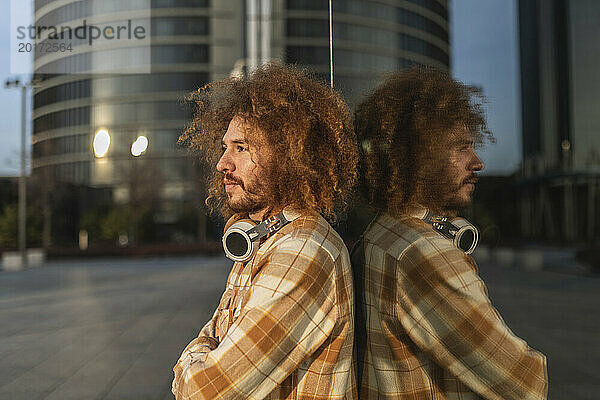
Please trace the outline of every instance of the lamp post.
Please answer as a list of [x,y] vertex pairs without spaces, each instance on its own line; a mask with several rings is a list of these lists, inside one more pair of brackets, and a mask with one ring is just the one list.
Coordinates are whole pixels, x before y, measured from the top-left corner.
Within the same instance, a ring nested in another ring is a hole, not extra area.
[[7,80],[5,83],[6,88],[21,88],[21,141],[20,164],[20,173],[18,189],[18,243],[22,261],[22,266],[24,269],[27,265],[26,240],[26,92],[28,87],[32,85],[32,82],[26,83],[17,79],[13,80]]
[[[144,135],[139,135],[132,143],[129,152],[130,155],[128,164],[129,168],[125,172],[128,181],[129,213],[129,232],[126,242],[121,243],[121,238],[119,241],[121,245],[132,244],[135,242],[136,232],[135,233],[137,222],[136,205],[138,182],[138,173],[137,164],[134,159],[142,157],[147,151],[149,144],[148,138]],[[106,157],[110,149],[112,141],[110,132],[107,129],[103,128],[96,131],[93,141],[93,148],[96,159],[99,159]],[[115,156],[119,157],[123,150],[118,148]]]
[[[138,201],[140,186],[137,164],[136,160],[132,160],[132,168],[130,171],[129,186],[130,227],[130,233],[129,242],[134,245],[137,239],[138,221]],[[147,137],[140,134],[132,144],[130,150],[131,155],[135,158],[139,158],[144,155],[148,148],[149,142]]]

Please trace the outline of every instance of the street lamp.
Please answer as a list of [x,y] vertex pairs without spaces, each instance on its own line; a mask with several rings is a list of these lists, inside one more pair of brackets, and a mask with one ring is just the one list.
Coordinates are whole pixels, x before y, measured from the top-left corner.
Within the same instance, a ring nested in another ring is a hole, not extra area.
[[25,83],[20,81],[19,79],[11,80],[10,79],[5,81],[5,88],[21,88],[21,102],[22,106],[21,111],[21,155],[18,197],[18,218],[19,222],[18,227],[18,242],[23,268],[27,267],[26,238],[26,92],[28,87],[34,84],[31,82]]
[[140,156],[141,155],[147,150],[149,142],[147,137],[142,135],[141,135],[132,143],[131,150],[131,154],[136,157]]
[[105,156],[109,149],[111,141],[110,134],[105,129],[100,129],[95,135],[93,142],[93,147],[96,157],[101,158]]
[[[136,202],[138,186],[135,182],[139,179],[137,171],[137,162],[133,160],[129,180],[129,204],[130,210],[129,217],[130,229],[129,242],[134,244],[137,234],[137,215]],[[132,143],[130,151],[131,155],[135,157],[141,157],[146,151],[148,149],[149,141],[147,137],[143,135],[139,135],[133,143]]]

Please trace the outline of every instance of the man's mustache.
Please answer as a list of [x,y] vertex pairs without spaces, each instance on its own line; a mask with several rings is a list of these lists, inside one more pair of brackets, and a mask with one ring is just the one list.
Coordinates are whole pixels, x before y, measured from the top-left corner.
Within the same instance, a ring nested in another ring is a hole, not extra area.
[[254,195],[261,195],[262,193],[260,185],[256,185],[256,183],[252,183],[252,181],[250,181],[248,186],[244,184],[243,180],[234,176],[230,173],[226,173],[224,177],[223,184],[236,184],[240,186],[246,193]]
[[244,184],[242,180],[233,176],[232,174],[228,173],[224,175],[224,184],[235,184],[239,185],[242,189],[245,189]]
[[470,184],[476,184],[479,179],[477,175],[475,174],[473,174],[463,180],[461,186],[463,185]]

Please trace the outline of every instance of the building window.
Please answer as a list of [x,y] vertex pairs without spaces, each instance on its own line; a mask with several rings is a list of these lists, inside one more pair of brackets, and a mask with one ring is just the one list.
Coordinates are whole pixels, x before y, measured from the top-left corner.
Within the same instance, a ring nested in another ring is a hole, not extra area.
[[292,10],[328,10],[328,1],[324,0],[287,0],[287,9]]
[[406,0],[409,2],[420,6],[428,9],[434,12],[439,15],[446,20],[448,19],[448,12],[446,7],[445,7],[436,0]]
[[[405,66],[405,60],[399,57],[353,51],[349,50],[336,50],[335,55],[335,60],[336,66],[367,71],[384,71],[393,70]],[[325,47],[287,46],[287,62],[302,65],[329,65],[329,49]],[[409,51],[428,56],[441,62],[447,64],[449,60],[448,56],[440,50],[433,46],[429,47],[424,45],[425,42],[419,41],[413,42],[417,38],[405,37],[407,43],[399,43],[399,48],[403,48]]]
[[[333,8],[335,15],[346,14],[377,19],[397,23],[428,32],[440,38],[445,41],[448,41],[448,33],[446,29],[435,21],[429,19],[418,13],[399,7],[373,2],[362,0],[342,0],[340,1],[334,1]],[[324,0],[288,0],[288,10],[317,10],[328,11],[328,2]],[[328,36],[328,22],[324,20],[315,24],[311,22],[312,28],[304,28],[309,31],[307,35],[301,33],[302,26],[293,27],[297,36],[321,36],[312,32],[320,32],[324,29],[321,25],[323,22],[327,28],[325,36]],[[426,8],[439,12],[445,13],[447,18],[447,11],[438,3],[434,0],[415,0],[411,2]],[[334,34],[338,24],[335,22]]]
[[[288,19],[286,22],[287,37],[329,37],[329,24],[327,20],[309,19]],[[340,24],[335,24],[336,28]],[[333,32],[336,32],[335,28]]]
[[209,63],[209,56],[208,45],[172,45],[168,46],[156,46],[152,48],[152,64],[170,64],[193,63]]
[[143,93],[173,91],[191,91],[207,83],[209,79],[209,73],[158,73],[150,75],[133,75],[91,79],[72,82],[48,88],[39,92],[34,95],[34,107],[38,108],[58,102],[92,97],[92,95],[96,98]]
[[209,35],[210,24],[208,17],[173,17],[169,18],[156,18],[152,19],[152,36],[168,36],[191,35],[204,36]]
[[34,134],[45,131],[70,126],[85,125],[89,124],[90,118],[90,107],[81,107],[48,114],[34,120]]
[[62,101],[72,100],[90,97],[91,93],[90,88],[90,79],[86,80],[71,82],[44,90],[34,95],[34,107],[37,108],[50,104]]
[[319,65],[325,65],[329,64],[329,48],[325,47],[301,46],[288,46],[286,52],[286,62],[292,64],[299,64],[304,65],[308,64]]
[[100,1],[94,0],[84,0],[70,3],[53,10],[36,20],[36,26],[56,26],[64,22],[101,15],[145,9],[146,2],[114,0],[104,0]]
[[210,0],[152,0],[151,5],[152,8],[176,8],[180,7],[191,8],[210,8]]

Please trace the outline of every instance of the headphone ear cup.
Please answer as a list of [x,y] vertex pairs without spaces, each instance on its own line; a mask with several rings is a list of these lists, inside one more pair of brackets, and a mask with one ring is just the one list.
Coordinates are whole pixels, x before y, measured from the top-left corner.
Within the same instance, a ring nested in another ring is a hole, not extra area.
[[231,225],[225,232],[222,239],[223,247],[227,257],[234,261],[246,262],[252,258],[258,247],[257,243],[252,241],[247,233],[251,229],[257,225],[249,220],[240,220]]
[[299,217],[293,213],[286,215],[283,211],[267,219],[258,224],[250,219],[245,219],[239,220],[232,224],[226,229],[222,239],[222,244],[227,257],[234,261],[246,262],[252,258],[256,253],[259,246],[260,240],[277,231],[290,222]]
[[460,248],[462,250],[467,254],[471,254],[475,249],[478,243],[479,237],[479,233],[477,228],[466,220],[462,218],[457,218],[452,221],[452,223],[458,230],[455,235],[453,241],[456,247]]

